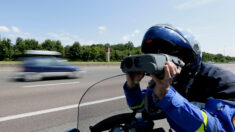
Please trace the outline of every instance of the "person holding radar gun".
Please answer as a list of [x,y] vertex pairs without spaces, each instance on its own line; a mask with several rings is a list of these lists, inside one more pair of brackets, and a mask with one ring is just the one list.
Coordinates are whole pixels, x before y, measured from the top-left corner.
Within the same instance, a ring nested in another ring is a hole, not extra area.
[[[156,25],[148,29],[144,36],[141,47],[143,55],[134,55],[125,57],[121,63],[121,68],[124,73],[126,73],[126,81],[123,87],[127,102],[130,108],[134,111],[144,113],[142,118],[153,119],[156,117],[166,117],[171,128],[178,132],[235,132],[235,74],[210,64],[202,62],[201,50],[200,49],[199,44],[192,35],[169,25],[161,24],[163,25]],[[139,84],[146,74],[152,78],[147,88],[142,91]]]

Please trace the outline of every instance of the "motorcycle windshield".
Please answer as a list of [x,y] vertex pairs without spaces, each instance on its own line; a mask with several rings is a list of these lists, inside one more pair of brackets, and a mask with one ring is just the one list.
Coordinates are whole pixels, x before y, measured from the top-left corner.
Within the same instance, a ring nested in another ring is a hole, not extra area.
[[[125,113],[132,113],[132,110],[128,107],[124,93],[123,88],[123,86],[126,80],[126,75],[122,75],[114,76],[110,78],[107,78],[96,83],[91,87],[88,88],[87,91],[80,101],[79,109],[78,124],[78,128],[81,132],[90,131],[89,126],[93,126],[102,121],[110,117]],[[145,77],[141,82],[141,87],[146,89],[148,82],[150,79],[149,77]],[[112,123],[112,119],[107,121],[103,122],[102,127],[111,127]]]

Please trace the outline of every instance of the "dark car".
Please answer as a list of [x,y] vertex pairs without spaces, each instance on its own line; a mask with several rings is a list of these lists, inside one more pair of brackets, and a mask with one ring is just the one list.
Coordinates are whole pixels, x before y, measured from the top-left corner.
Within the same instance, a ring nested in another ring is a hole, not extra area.
[[26,57],[23,59],[23,63],[22,68],[23,66],[23,72],[22,70],[21,75],[25,81],[30,81],[41,80],[42,78],[55,77],[61,77],[78,78],[83,76],[85,72],[85,71],[80,68],[80,67],[72,65],[65,60],[57,57],[41,56],[42,57],[36,56],[34,57]]

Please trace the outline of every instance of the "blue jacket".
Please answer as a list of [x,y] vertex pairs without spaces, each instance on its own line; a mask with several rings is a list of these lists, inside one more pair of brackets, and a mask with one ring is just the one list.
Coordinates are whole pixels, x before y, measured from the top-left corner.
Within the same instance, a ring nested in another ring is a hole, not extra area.
[[[181,88],[176,85],[170,87],[170,89],[163,99],[157,102],[153,99],[153,91],[151,88],[147,89],[141,91],[139,86],[134,87],[136,88],[129,89],[125,82],[124,89],[128,105],[130,106],[130,108],[136,111],[146,111],[145,102],[148,102],[147,108],[149,112],[157,107],[161,108],[166,114],[167,119],[171,127],[178,132],[206,131],[213,132],[213,131],[230,132],[234,132],[235,130],[234,126],[232,123],[232,119],[235,115],[235,104],[221,100],[227,98],[227,100],[233,101],[235,94],[234,95],[235,87],[234,74],[233,74],[222,69],[208,64],[202,63],[201,69],[190,86],[187,94],[185,95],[188,99],[188,100],[177,91]],[[205,103],[205,106],[201,109],[187,100]],[[202,90],[201,95],[197,95],[201,92],[197,90]],[[194,91],[196,95],[189,93]],[[195,89],[197,86],[202,86],[199,88]],[[199,77],[203,77],[201,81]],[[223,97],[228,93],[228,96]],[[179,89],[176,90],[175,91],[175,87]],[[212,82],[217,84],[211,84]],[[216,97],[218,99],[212,99]],[[145,100],[147,96],[147,101]],[[233,79],[230,78],[233,77]]]

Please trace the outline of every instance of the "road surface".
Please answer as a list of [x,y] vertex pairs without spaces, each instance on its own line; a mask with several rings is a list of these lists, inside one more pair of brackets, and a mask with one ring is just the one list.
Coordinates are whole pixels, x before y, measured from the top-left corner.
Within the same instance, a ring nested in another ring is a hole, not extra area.
[[[11,70],[0,70],[0,122],[0,131],[3,132],[45,132],[62,132],[68,129],[76,127],[77,115],[77,106],[79,99],[87,88],[89,86],[102,79],[113,75],[122,74],[119,66],[103,66],[94,67],[84,67],[87,72],[84,78],[74,79],[53,79],[34,82],[23,82],[14,76],[15,72]],[[79,126],[83,129],[111,115],[124,112],[130,112],[126,104],[122,89],[122,85],[124,82],[125,76],[112,79],[104,83],[99,84],[95,89],[88,92],[83,101],[80,110],[80,122]],[[235,64],[220,64],[219,66],[228,70],[235,72]],[[165,120],[160,120],[156,125],[168,129],[169,127]],[[148,78],[144,81],[147,83]]]

